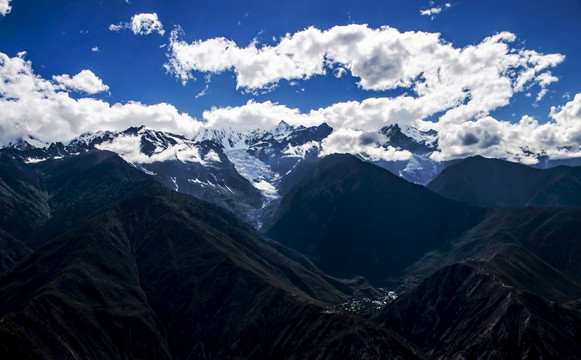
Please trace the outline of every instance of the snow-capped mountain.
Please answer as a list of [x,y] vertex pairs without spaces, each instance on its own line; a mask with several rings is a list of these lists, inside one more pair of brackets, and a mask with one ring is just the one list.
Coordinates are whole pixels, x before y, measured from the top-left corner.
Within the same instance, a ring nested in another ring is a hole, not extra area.
[[[293,182],[301,178],[300,169],[306,168],[298,165],[317,162],[322,154],[325,141],[334,131],[325,123],[314,127],[292,126],[282,120],[277,126],[269,130],[257,129],[245,132],[232,129],[203,129],[191,139],[186,137],[143,127],[133,127],[121,132],[103,131],[83,134],[67,143],[46,144],[33,137],[28,138],[8,146],[26,162],[31,163],[73,155],[93,149],[108,150],[116,153],[129,163],[171,188],[217,204],[233,211],[259,229],[263,222],[277,207],[287,188],[281,185],[284,179],[292,173]],[[396,124],[378,130],[378,135],[383,142],[380,146],[386,149],[391,148],[412,153],[409,159],[396,161],[370,160],[365,153],[353,154],[366,161],[372,162],[412,182],[426,184],[448,165],[434,161],[429,157],[438,147],[438,134],[434,131],[420,131],[411,127],[402,128]]]
[[411,182],[425,185],[441,172],[449,164],[432,160],[430,156],[434,151],[438,151],[438,134],[435,130],[421,131],[413,127],[408,126],[403,129],[397,124],[394,124],[380,128],[379,133],[388,139],[382,146],[386,148],[390,146],[399,150],[406,150],[411,153],[411,157],[404,161],[387,161],[381,160],[373,162],[377,165],[384,168],[397,175],[402,177]]
[[257,130],[248,132],[241,132],[230,129],[212,130],[203,130],[192,139],[143,127],[133,127],[121,132],[103,131],[83,134],[67,143],[45,144],[34,138],[26,139],[8,147],[26,163],[35,163],[70,156],[94,149],[113,151],[137,168],[171,188],[220,205],[236,213],[257,227],[261,226],[263,218],[274,209],[281,196],[278,187],[281,178],[288,173],[299,163],[306,160],[317,160],[321,142],[333,130],[326,125],[311,128],[301,127],[295,128],[283,122],[270,131]]
[[333,130],[326,124],[309,128],[302,126],[294,127],[282,120],[276,127],[268,131],[257,130],[242,132],[231,129],[204,129],[193,138],[199,141],[208,141],[220,144],[227,157],[234,165],[237,171],[255,187],[262,195],[262,205],[247,212],[247,219],[256,226],[260,227],[266,217],[275,210],[282,195],[280,185],[281,180],[300,164],[306,162],[317,161],[321,150],[321,143]]

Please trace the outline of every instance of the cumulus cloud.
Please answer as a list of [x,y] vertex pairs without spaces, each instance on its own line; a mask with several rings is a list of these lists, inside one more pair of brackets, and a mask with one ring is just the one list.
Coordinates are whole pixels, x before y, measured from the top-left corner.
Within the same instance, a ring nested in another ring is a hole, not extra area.
[[[242,130],[247,130],[256,128],[269,129],[275,126],[282,118],[292,125],[314,126],[324,122],[335,128],[335,132],[323,142],[323,154],[340,153],[358,154],[370,160],[406,160],[411,154],[407,152],[380,146],[386,142],[376,131],[385,125],[398,123],[401,127],[412,126],[424,131],[431,129],[438,131],[439,137],[438,144],[439,150],[431,155],[434,160],[441,161],[476,155],[499,158],[530,164],[538,163],[538,155],[547,155],[553,158],[565,158],[581,156],[581,94],[577,94],[574,99],[559,107],[553,107],[550,114],[551,121],[542,124],[531,116],[523,116],[519,122],[515,123],[499,120],[489,116],[458,122],[431,122],[423,119],[437,109],[425,106],[430,103],[407,96],[393,98],[372,98],[359,102],[355,101],[335,104],[328,107],[310,111],[306,113],[271,102],[258,103],[253,101],[238,107],[214,108],[203,113],[209,127],[232,127]],[[455,109],[454,105],[450,102],[451,110]]]
[[164,35],[165,31],[156,13],[141,13],[133,16],[131,20],[131,29],[135,34],[146,35],[156,32],[160,35]]
[[346,153],[359,155],[368,160],[374,161],[383,160],[387,161],[406,160],[410,158],[412,154],[406,150],[401,151],[391,147],[382,147],[382,145],[387,139],[383,136],[377,133],[367,133],[359,130],[347,129],[338,129],[322,141],[322,147],[321,156],[337,153]]
[[11,11],[12,7],[10,4],[11,0],[0,0],[0,15],[2,16],[6,16]]
[[[78,87],[87,79],[94,80],[91,75],[82,75],[78,78],[63,75],[58,79],[64,79],[64,83],[45,79],[34,73],[31,62],[25,59],[25,52],[12,57],[0,52],[0,115],[0,144],[6,144],[29,134],[36,135],[47,141],[65,141],[86,131],[109,130],[124,130],[131,126],[145,125],[164,131],[192,136],[199,130],[201,124],[187,114],[179,112],[174,106],[164,103],[149,105],[136,102],[110,104],[90,97],[73,98],[69,95],[67,82]],[[92,90],[96,90],[96,86],[83,84]]]
[[234,41],[222,37],[188,43],[182,40],[183,35],[179,28],[173,31],[170,40],[166,69],[185,83],[195,77],[195,73],[218,73],[231,70],[236,74],[237,87],[247,91],[254,91],[258,89],[273,89],[280,80],[291,81],[305,79],[332,71],[336,77],[347,73],[358,79],[358,85],[363,89],[380,91],[400,88],[409,90],[415,98],[433,99],[431,107],[439,107],[442,112],[450,101],[460,104],[443,120],[451,122],[486,116],[491,110],[508,104],[513,94],[536,84],[541,86],[540,99],[544,94],[545,87],[555,78],[539,76],[549,68],[557,65],[565,59],[562,54],[543,54],[532,50],[511,48],[510,44],[516,40],[515,34],[503,32],[484,39],[479,44],[457,48],[441,39],[439,34],[423,32],[401,32],[386,25],[375,30],[367,25],[337,26],[324,31],[311,27],[293,34],[287,34],[275,45],[261,45],[254,41],[245,47],[238,46]]
[[311,126],[325,122],[337,130],[325,145],[325,152],[350,152],[377,159],[402,159],[410,155],[393,149],[385,149],[369,139],[368,134],[386,125],[397,123],[403,127],[412,126],[422,130],[436,129],[440,134],[439,151],[431,156],[437,160],[446,160],[478,154],[535,164],[539,153],[557,157],[568,157],[578,153],[580,147],[565,134],[576,134],[576,124],[581,122],[572,115],[576,99],[561,108],[553,108],[550,122],[542,124],[526,115],[517,123],[494,119],[489,113],[509,104],[515,93],[537,91],[537,102],[546,95],[549,85],[559,80],[548,70],[565,60],[562,54],[543,54],[533,50],[510,47],[517,37],[512,33],[502,32],[486,38],[474,45],[458,48],[442,40],[438,34],[419,32],[401,32],[389,27],[372,29],[365,25],[336,26],[326,31],[310,28],[284,37],[274,46],[260,46],[255,41],[244,48],[223,37],[189,43],[179,40],[181,35],[176,30],[171,35],[168,69],[185,82],[194,77],[194,72],[211,73],[234,71],[238,87],[249,89],[269,87],[283,79],[293,82],[330,71],[336,76],[353,76],[359,79],[359,87],[370,90],[407,89],[404,94],[393,97],[374,97],[359,101],[342,102],[305,112],[268,101],[261,103],[252,101],[237,107],[213,108],[204,112],[203,116],[210,127],[271,128],[283,119],[293,125]]
[[577,94],[574,99],[560,107],[553,107],[550,113],[551,121],[541,123],[532,117],[524,115],[519,122],[515,123],[495,119],[489,116],[473,121],[443,126],[439,124],[433,124],[439,132],[439,141],[440,151],[431,156],[436,160],[446,160],[479,154],[490,157],[503,158],[529,164],[538,163],[538,155],[545,155],[555,159],[577,157],[581,156],[581,94]]
[[253,130],[257,128],[266,129],[274,128],[282,119],[291,125],[304,125],[308,126],[317,125],[323,122],[324,118],[318,118],[312,114],[302,114],[299,109],[294,109],[269,101],[258,103],[250,99],[245,105],[236,107],[212,108],[203,112],[203,117],[207,122],[206,126],[210,128],[223,128],[230,127],[241,130]]
[[96,76],[92,71],[84,69],[80,72],[72,77],[67,74],[57,76],[53,76],[53,80],[63,89],[68,89],[76,91],[84,92],[91,95],[110,90],[109,87],[103,83],[101,79]]
[[560,79],[552,75],[550,71],[549,71],[542,73],[535,78],[536,82],[540,85],[541,89],[538,94],[535,102],[537,103],[545,96],[548,91],[547,86],[554,82],[556,82]]
[[197,147],[183,142],[169,145],[167,148],[159,150],[149,156],[145,154],[141,151],[141,136],[135,135],[130,135],[126,136],[118,136],[111,142],[106,142],[96,146],[102,150],[108,150],[119,154],[122,158],[131,163],[146,164],[157,162],[162,162],[170,160],[180,160],[186,162],[197,162],[205,165],[206,159],[203,159]]
[[122,30],[130,30],[136,35],[148,35],[155,32],[162,36],[166,33],[161,22],[160,22],[156,13],[140,13],[142,14],[137,14],[132,17],[130,22],[121,22],[117,24],[112,24],[109,26],[109,30],[118,32]]

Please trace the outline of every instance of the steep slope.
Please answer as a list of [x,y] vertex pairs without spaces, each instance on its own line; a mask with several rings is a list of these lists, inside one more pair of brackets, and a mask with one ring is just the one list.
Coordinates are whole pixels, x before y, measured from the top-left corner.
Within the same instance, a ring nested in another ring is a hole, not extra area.
[[446,265],[450,265],[469,259],[487,261],[508,245],[515,245],[524,248],[561,273],[577,282],[581,282],[581,265],[577,259],[581,256],[581,209],[569,207],[522,207],[518,208],[492,208],[487,210],[479,223],[456,238],[450,239],[448,248],[431,251],[426,253],[402,272],[399,283],[414,284]]
[[36,178],[21,160],[11,156],[9,152],[2,152],[0,155],[0,206],[1,210],[0,217],[0,228],[13,237],[20,238],[28,235],[36,228],[42,225],[48,221],[50,212],[50,207],[48,203],[48,196],[39,188],[39,184]]
[[581,282],[581,263],[577,260],[581,255],[581,209],[576,208],[526,207],[511,209],[495,209],[490,211],[483,221],[455,241],[451,252],[456,259],[469,257],[486,258],[490,257],[498,246],[506,243],[517,244],[525,248],[555,268]]
[[[426,279],[419,285],[399,298],[373,318],[385,327],[401,334],[424,350],[431,359],[581,359],[581,317],[576,313],[536,295],[529,291],[531,286],[535,287],[534,291],[547,287],[557,291],[563,290],[570,295],[578,296],[580,289],[573,283],[566,281],[553,285],[542,280],[538,282],[537,275],[547,280],[559,280],[560,274],[553,278],[544,271],[548,268],[533,257],[527,257],[521,249],[510,248],[489,261],[470,261],[447,266]],[[528,277],[529,284],[521,282]],[[527,285],[528,289],[522,289],[520,285]]]
[[170,188],[219,205],[245,217],[251,209],[260,208],[263,202],[260,191],[238,172],[234,165],[226,155],[222,146],[215,142],[206,140],[194,141],[179,135],[158,131],[142,126],[115,133],[105,132],[93,134],[85,134],[67,144],[67,149],[71,152],[83,151],[94,148],[113,151],[140,170],[149,175]]
[[362,162],[349,155],[333,155],[325,158],[312,168],[309,177],[297,185],[285,196],[277,213],[267,228],[266,235],[306,254],[325,271],[338,275],[357,274],[378,281],[396,275],[408,265],[422,257],[426,252],[438,249],[446,249],[449,245],[448,240],[456,237],[476,224],[482,215],[483,211],[445,199],[418,185],[412,184],[374,165]]
[[6,270],[31,252],[30,248],[19,239],[28,235],[35,229],[48,221],[50,211],[46,195],[39,190],[33,178],[23,169],[24,164],[4,153],[0,153],[0,273]]
[[150,178],[146,175],[131,167],[117,155],[112,152],[93,150],[75,156],[33,164],[29,166],[35,177],[40,190],[46,195],[49,208],[49,219],[41,226],[35,227],[30,235],[21,239],[31,246],[36,247],[53,237],[58,235],[90,216],[108,207],[120,197],[132,192],[133,184]]
[[[418,352],[396,335],[373,324],[347,315],[327,311],[321,304],[343,302],[354,289],[322,273],[301,255],[261,236],[227,211],[165,188],[152,181],[136,181],[113,201],[104,190],[94,194],[103,200],[86,197],[86,186],[93,188],[91,179],[84,179],[80,174],[91,175],[91,166],[65,166],[70,171],[60,171],[64,165],[55,163],[50,167],[54,172],[44,169],[48,186],[70,178],[71,193],[86,199],[81,203],[109,205],[81,221],[72,228],[61,230],[59,236],[46,242],[33,253],[0,276],[0,358],[55,358],[66,359],[139,358],[177,359],[196,358],[381,358],[421,358]],[[108,159],[108,173],[141,173],[104,153],[91,155]],[[74,208],[83,209],[80,203]]]
[[477,156],[462,161],[445,169],[442,173],[428,184],[428,188],[445,197],[458,201],[485,206],[523,206],[528,205],[545,206],[549,205],[572,206],[581,206],[581,167],[569,167],[561,166],[545,170],[535,169],[524,165],[496,159],[488,159]]

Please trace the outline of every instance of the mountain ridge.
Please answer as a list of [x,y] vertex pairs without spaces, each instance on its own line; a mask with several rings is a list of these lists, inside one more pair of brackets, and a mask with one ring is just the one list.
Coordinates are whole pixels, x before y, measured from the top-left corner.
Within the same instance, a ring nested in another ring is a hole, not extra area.
[[482,206],[581,206],[581,167],[572,167],[561,165],[548,169],[538,169],[520,164],[497,159],[489,159],[479,156],[468,158],[448,167],[427,185],[428,188],[450,199]]
[[[32,253],[0,275],[0,353],[7,358],[36,356],[42,358],[156,358],[167,359],[243,357],[292,358],[378,357],[382,354],[395,358],[424,358],[418,350],[390,331],[347,314],[328,312],[321,304],[344,301],[351,287],[323,274],[301,255],[267,239],[222,208],[173,191],[146,177],[130,186],[131,190],[106,201],[110,204],[43,243]],[[118,173],[142,174],[124,162],[114,163]],[[78,174],[92,174],[84,169],[72,166],[68,170]],[[110,153],[103,153],[104,157],[120,158]],[[66,164],[70,159],[57,161]]]

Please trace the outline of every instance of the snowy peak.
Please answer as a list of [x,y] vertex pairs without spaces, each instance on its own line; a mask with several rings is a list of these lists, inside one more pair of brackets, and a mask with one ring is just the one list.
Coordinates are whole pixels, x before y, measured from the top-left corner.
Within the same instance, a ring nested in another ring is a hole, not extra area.
[[302,126],[297,127],[293,133],[289,137],[289,143],[294,146],[301,145],[314,141],[320,143],[334,131],[327,123],[323,123],[320,125],[306,128]]
[[[281,184],[286,175],[301,176],[297,173],[300,164],[317,162],[323,149],[323,142],[334,130],[326,123],[313,127],[293,126],[283,120],[269,131],[260,130],[242,131],[231,128],[213,129],[204,128],[192,138],[156,130],[142,126],[129,128],[123,131],[101,131],[85,133],[67,143],[44,144],[34,137],[13,145],[24,161],[36,162],[70,156],[94,149],[112,151],[137,168],[173,189],[220,205],[238,214],[257,227],[269,212],[274,211],[282,195]],[[437,147],[437,132],[425,132],[409,127],[403,129],[397,124],[382,128],[379,132],[386,137],[385,147],[390,146],[410,151],[414,154],[408,161],[388,162],[373,162],[413,182],[426,183],[434,177],[439,170],[429,156]]]
[[421,131],[411,126],[407,126],[404,131],[398,124],[393,124],[382,128],[379,132],[387,137],[387,140],[383,147],[391,146],[403,150],[407,150],[414,154],[425,155],[433,152],[437,150],[438,142],[438,135],[435,130]]
[[238,131],[228,127],[229,128],[211,129],[204,128],[197,134],[193,138],[194,141],[203,141],[205,140],[214,142],[220,144],[225,148],[235,148],[237,149],[246,148],[248,144],[254,141],[265,133],[264,131],[257,129],[247,132]]
[[14,143],[10,143],[7,147],[22,151],[34,149],[39,149],[44,148],[49,146],[50,144],[39,139],[34,136],[30,135],[20,139]]
[[273,138],[280,141],[288,136],[293,132],[295,128],[290,125],[283,120],[281,120],[279,124],[271,131],[269,132],[272,134]]

